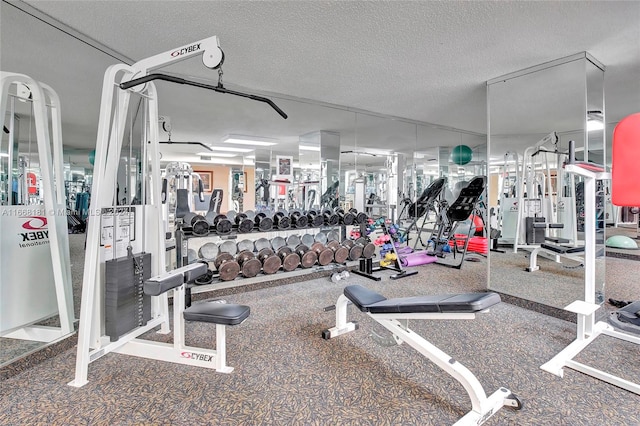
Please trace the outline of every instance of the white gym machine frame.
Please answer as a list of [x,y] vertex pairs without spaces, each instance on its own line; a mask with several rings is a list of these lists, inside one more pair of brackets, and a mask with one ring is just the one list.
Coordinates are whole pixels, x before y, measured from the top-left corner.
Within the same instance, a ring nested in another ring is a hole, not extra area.
[[[161,208],[161,180],[158,144],[159,140],[159,118],[157,92],[154,83],[150,81],[126,90],[119,87],[120,83],[147,76],[154,70],[196,56],[202,56],[203,65],[211,69],[217,69],[222,63],[224,58],[217,35],[164,52],[131,65],[117,64],[109,67],[104,74],[92,189],[93,195],[90,208],[91,212],[100,212],[105,208],[113,208],[115,192],[114,184],[124,133],[131,92],[138,92],[148,104],[147,137],[148,143],[143,154],[144,181],[142,187],[142,206],[132,206],[139,208],[145,216],[144,226],[148,227],[149,232],[144,233],[148,239],[141,243],[141,249],[152,254],[152,277],[165,272],[165,237]],[[144,333],[160,326],[159,333],[169,333],[168,297],[166,292],[152,298],[151,319],[145,326],[139,327],[112,342],[104,335],[103,290],[103,278],[100,246],[101,216],[94,216],[88,221],[87,238],[77,350],[75,379],[68,384],[78,388],[88,383],[88,364],[111,352],[127,353],[125,346]],[[162,360],[161,356],[150,351],[146,356]],[[150,163],[151,169],[150,181],[146,174]],[[187,362],[191,365],[200,365],[195,362]],[[149,194],[144,194],[149,187]]]
[[563,367],[567,367],[640,395],[640,385],[622,378],[573,360],[576,356],[600,335],[605,335],[640,345],[640,337],[635,336],[615,330],[611,325],[601,321],[596,322],[596,312],[600,307],[595,298],[596,289],[595,285],[596,281],[595,267],[596,255],[596,180],[611,180],[611,174],[603,171],[590,170],[577,164],[569,164],[565,166],[567,172],[582,176],[584,180],[585,214],[585,248],[584,257],[585,279],[585,300],[576,300],[563,309],[577,314],[577,336],[575,340],[553,358],[539,368],[563,378]]
[[[14,85],[22,84],[28,87],[31,94],[41,177],[41,187],[44,209],[36,205],[14,206],[2,206],[2,209],[14,209],[4,212],[10,215],[23,216],[19,211],[24,211],[27,216],[31,217],[30,212],[39,211],[38,216],[46,217],[51,258],[52,275],[60,327],[33,325],[39,318],[21,327],[17,327],[2,336],[12,338],[45,342],[51,342],[69,335],[74,331],[74,317],[71,272],[69,258],[69,245],[67,231],[65,187],[64,183],[63,150],[60,100],[56,92],[48,85],[23,74],[7,72],[0,72],[0,113],[6,118],[10,88]],[[21,291],[19,282],[3,282],[2,285],[11,285],[17,293]],[[13,144],[10,142],[8,155],[9,167],[11,167],[13,155]],[[14,134],[14,120],[11,116],[10,125],[10,135]],[[25,259],[25,262],[42,262],[44,259]],[[44,276],[40,280],[46,282],[51,278]],[[18,266],[25,267],[21,261]],[[38,316],[37,311],[32,317]],[[3,233],[3,238],[9,237]]]
[[[542,176],[541,181],[543,185],[540,202],[541,213],[548,223],[556,223],[557,219],[556,205],[562,194],[556,194],[555,202],[552,195],[554,187],[551,177],[551,169],[547,160],[546,164],[545,173],[536,174],[535,169],[535,162],[533,157],[536,152],[542,153],[546,156],[548,152],[543,149],[551,143],[556,149],[559,138],[556,132],[552,132],[532,146],[525,149],[523,156],[517,191],[518,201],[518,216],[516,224],[516,230],[513,248],[515,254],[519,248],[528,249],[534,249],[540,246],[527,244],[524,240],[522,231],[526,215],[525,212],[527,201],[537,199],[537,191],[532,178],[537,175]],[[574,201],[567,206],[570,210],[568,217],[576,217],[575,196],[575,186],[571,178],[570,186],[573,196],[569,197]],[[561,164],[558,160],[556,188],[563,188]],[[570,241],[575,247],[577,240],[577,232],[575,225],[571,229]],[[545,233],[549,230],[547,226]],[[544,196],[546,191],[548,195]]]
[[[408,320],[448,320],[475,319],[476,313],[402,313],[380,314],[364,312],[392,333],[394,339],[397,344],[405,342],[448,374],[462,385],[466,391],[471,401],[472,409],[454,424],[454,426],[464,426],[481,425],[500,410],[504,405],[519,409],[523,406],[519,399],[506,388],[502,387],[487,397],[483,387],[477,378],[468,368],[412,330],[408,326]],[[330,339],[358,329],[358,322],[347,322],[347,308],[351,302],[343,293],[338,299],[335,306],[336,312],[336,325],[325,331],[323,337]],[[489,313],[489,308],[477,313]]]

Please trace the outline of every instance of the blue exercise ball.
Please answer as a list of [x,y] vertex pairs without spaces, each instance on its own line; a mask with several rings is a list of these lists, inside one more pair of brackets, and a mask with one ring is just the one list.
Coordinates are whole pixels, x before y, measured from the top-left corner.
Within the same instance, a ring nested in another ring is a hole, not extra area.
[[451,158],[452,162],[458,165],[464,165],[470,162],[472,158],[472,149],[465,145],[459,145],[454,147],[451,154]]

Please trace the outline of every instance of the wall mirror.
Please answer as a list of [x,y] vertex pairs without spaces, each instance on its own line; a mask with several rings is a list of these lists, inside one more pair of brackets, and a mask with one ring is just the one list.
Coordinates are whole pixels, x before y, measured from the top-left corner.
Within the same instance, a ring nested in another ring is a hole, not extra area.
[[[542,243],[576,248],[584,244],[583,228],[584,202],[581,196],[581,177],[565,173],[562,165],[567,160],[569,140],[575,141],[577,158],[584,161],[604,163],[603,66],[588,54],[581,53],[488,81],[489,177],[489,210],[497,250],[491,253],[489,280],[490,289],[547,306],[562,308],[575,300],[584,300],[584,274],[579,255],[558,258],[544,254],[536,256],[539,270],[532,271],[531,252]],[[599,119],[600,130],[590,131],[590,120]],[[604,223],[598,226],[600,241],[604,239]],[[598,260],[597,273],[603,275],[604,262]]]

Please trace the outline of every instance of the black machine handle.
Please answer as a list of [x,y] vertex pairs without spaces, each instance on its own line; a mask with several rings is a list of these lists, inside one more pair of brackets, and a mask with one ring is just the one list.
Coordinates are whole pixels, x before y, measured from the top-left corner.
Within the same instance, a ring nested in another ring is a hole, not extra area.
[[162,204],[164,204],[166,203],[167,195],[167,188],[168,182],[166,178],[162,180],[161,200]]
[[198,179],[198,193],[200,202],[204,202],[205,201],[204,188],[203,183],[201,179]]
[[227,89],[220,84],[216,85],[212,85],[188,80],[170,75],[158,73],[155,73],[125,82],[120,84],[119,87],[124,90],[155,80],[161,80],[212,90],[221,93],[225,93],[242,97],[245,97],[253,100],[267,103],[281,116],[285,119],[288,118],[287,114],[277,106],[274,102],[267,98],[255,95]]

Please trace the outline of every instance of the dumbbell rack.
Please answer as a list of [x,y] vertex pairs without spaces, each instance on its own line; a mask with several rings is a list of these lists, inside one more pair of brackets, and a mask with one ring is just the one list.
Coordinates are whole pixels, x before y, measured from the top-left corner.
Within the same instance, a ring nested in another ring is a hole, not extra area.
[[[419,271],[408,271],[403,268],[396,250],[394,241],[392,245],[391,251],[394,253],[396,258],[394,262],[394,266],[379,266],[373,269],[373,262],[372,258],[366,259],[360,259],[358,270],[352,270],[353,273],[370,279],[376,281],[380,281],[381,277],[372,274],[384,270],[392,270],[399,273],[389,276],[393,280],[403,278],[417,274]],[[366,235],[366,224],[360,224],[360,228],[361,235]],[[381,225],[384,234],[390,236],[386,225],[383,221]],[[394,238],[390,238],[391,242]]]

